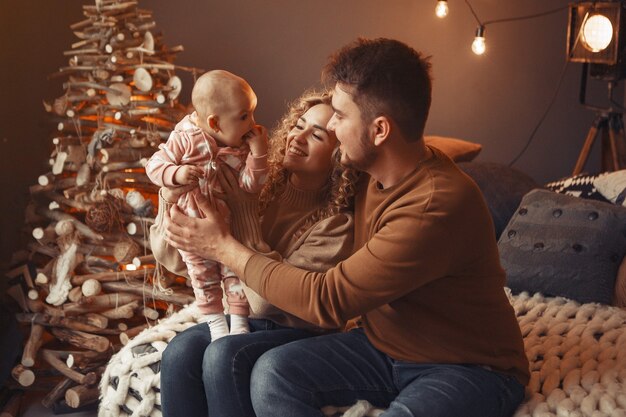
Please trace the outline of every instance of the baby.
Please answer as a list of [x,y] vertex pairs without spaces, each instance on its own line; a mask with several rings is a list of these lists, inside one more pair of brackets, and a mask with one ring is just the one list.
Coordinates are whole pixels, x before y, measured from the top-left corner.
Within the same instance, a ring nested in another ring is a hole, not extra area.
[[[201,75],[192,89],[192,101],[195,111],[181,120],[171,133],[166,143],[160,145],[158,151],[151,157],[146,166],[146,172],[151,181],[160,186],[171,187],[195,183],[199,186],[179,197],[177,204],[189,217],[200,217],[195,196],[199,194],[212,195],[213,191],[222,191],[216,175],[217,169],[231,169],[239,173],[240,186],[249,192],[259,192],[267,176],[267,131],[262,126],[256,125],[253,115],[257,102],[256,94],[245,80],[227,71],[214,70]],[[186,264],[200,311],[207,315],[212,341],[229,334],[228,324],[224,315],[222,282],[230,314],[230,334],[248,333],[249,306],[238,278],[227,267],[212,260],[202,258],[192,253],[180,251],[183,260]],[[229,211],[223,200],[215,199],[219,213],[229,220]]]

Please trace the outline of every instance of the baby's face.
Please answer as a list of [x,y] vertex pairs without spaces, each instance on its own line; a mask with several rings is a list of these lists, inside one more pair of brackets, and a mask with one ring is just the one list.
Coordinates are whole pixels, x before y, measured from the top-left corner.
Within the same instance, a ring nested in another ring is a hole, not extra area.
[[241,146],[252,132],[252,129],[255,127],[254,112],[257,102],[256,94],[250,89],[242,89],[238,88],[233,90],[229,97],[229,102],[221,113],[217,115],[219,118],[219,131],[213,134],[216,140],[218,140],[222,145],[236,148]]

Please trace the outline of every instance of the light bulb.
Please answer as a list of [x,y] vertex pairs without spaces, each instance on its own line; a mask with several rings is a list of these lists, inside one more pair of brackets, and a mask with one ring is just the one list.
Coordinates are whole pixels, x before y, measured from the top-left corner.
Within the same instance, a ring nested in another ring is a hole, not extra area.
[[439,0],[437,3],[435,11],[437,17],[442,18],[446,17],[449,13],[449,9],[447,0]]
[[602,51],[608,47],[613,37],[613,26],[610,20],[605,16],[600,14],[596,14],[587,19],[582,29],[582,41],[584,46],[589,50],[594,53]]
[[477,55],[481,55],[485,53],[486,47],[485,39],[484,34],[484,28],[485,27],[481,26],[477,28],[476,35],[473,41],[471,48],[473,52]]

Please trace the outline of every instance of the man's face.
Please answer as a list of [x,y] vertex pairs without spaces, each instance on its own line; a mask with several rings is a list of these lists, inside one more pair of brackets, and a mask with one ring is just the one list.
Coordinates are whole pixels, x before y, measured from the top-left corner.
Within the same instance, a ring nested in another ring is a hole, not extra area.
[[352,94],[349,93],[350,87],[338,84],[334,87],[334,93],[332,99],[332,105],[334,112],[327,126],[329,130],[334,131],[340,144],[341,158],[341,163],[345,166],[364,171],[371,166],[376,157],[376,149],[367,125],[362,119],[361,112],[357,104],[354,102]]

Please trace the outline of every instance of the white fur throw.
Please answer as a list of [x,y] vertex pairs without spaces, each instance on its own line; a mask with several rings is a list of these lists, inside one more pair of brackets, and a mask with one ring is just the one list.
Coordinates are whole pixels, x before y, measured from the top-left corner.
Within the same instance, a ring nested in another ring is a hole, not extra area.
[[[554,298],[522,293],[511,298],[524,338],[526,352],[530,362],[531,380],[527,388],[526,400],[516,412],[515,417],[626,417],[626,310],[595,303],[581,304],[559,297]],[[201,321],[202,317],[193,304],[164,320],[158,325],[142,332],[111,358],[101,381],[100,417],[135,416],[161,416],[158,390],[160,386],[158,363],[167,344],[176,334]],[[326,416],[358,417],[376,417],[383,413],[363,400],[348,408],[324,407],[323,411]]]

